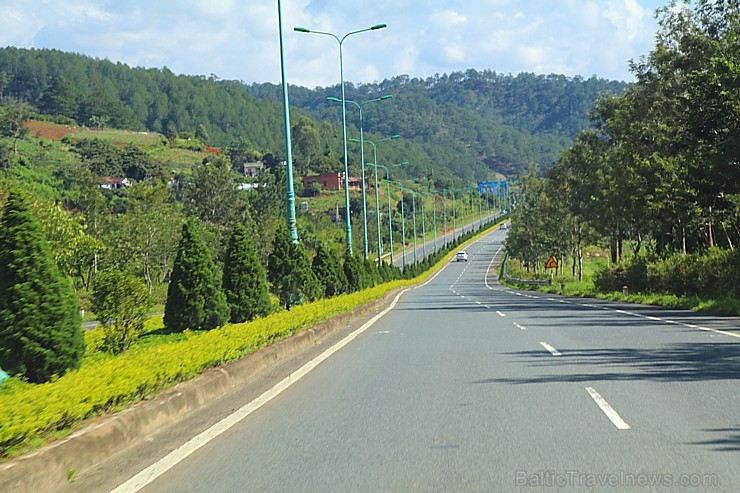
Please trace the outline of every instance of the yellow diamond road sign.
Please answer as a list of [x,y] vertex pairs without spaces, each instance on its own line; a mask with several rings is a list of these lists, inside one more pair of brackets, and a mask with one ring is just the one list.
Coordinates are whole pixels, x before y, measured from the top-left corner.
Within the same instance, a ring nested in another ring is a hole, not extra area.
[[545,268],[547,269],[554,268],[552,269],[557,269],[558,267],[558,263],[556,259],[552,256],[550,256],[546,263]]

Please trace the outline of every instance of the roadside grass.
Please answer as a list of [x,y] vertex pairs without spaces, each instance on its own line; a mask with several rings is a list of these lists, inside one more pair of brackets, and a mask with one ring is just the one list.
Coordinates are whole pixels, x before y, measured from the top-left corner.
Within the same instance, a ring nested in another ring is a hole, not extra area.
[[[518,284],[508,280],[502,280],[502,284],[520,289],[567,296],[593,298],[606,300],[659,306],[727,316],[740,316],[740,299],[729,297],[714,298],[693,296],[678,296],[670,294],[635,293],[629,292],[625,294],[621,292],[603,293],[597,292],[592,279],[595,273],[608,265],[608,259],[601,255],[597,256],[591,255],[584,258],[584,273],[582,282],[568,273],[552,277],[552,283],[548,285],[537,286]],[[550,279],[549,275],[542,273],[537,277],[522,268],[518,260],[510,259],[508,263],[508,270],[509,276],[521,279]]]

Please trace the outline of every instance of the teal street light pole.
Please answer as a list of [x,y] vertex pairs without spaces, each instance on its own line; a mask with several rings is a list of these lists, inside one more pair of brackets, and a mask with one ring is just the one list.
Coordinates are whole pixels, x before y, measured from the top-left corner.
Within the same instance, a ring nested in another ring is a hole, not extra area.
[[436,253],[437,251],[437,242],[436,237],[437,233],[436,210],[436,190],[431,190],[430,188],[430,193],[427,193],[427,195],[431,195],[433,200],[433,252]]
[[489,193],[490,194],[486,194],[486,202],[488,219],[489,223],[491,220],[491,203],[490,205],[491,194]]
[[426,243],[425,220],[425,202],[424,193],[420,191],[421,195],[421,203],[422,225],[422,259],[426,259],[427,255],[426,250]]
[[[376,164],[375,166],[376,176],[377,178],[377,168],[380,167],[386,170],[386,180],[387,184],[388,206],[389,232],[390,265],[393,266],[393,238],[392,219],[391,196],[391,183],[389,171],[389,167]],[[390,167],[395,167],[402,166],[410,164],[406,161],[406,162],[399,163],[391,166]],[[380,252],[380,245],[379,247],[378,247]]]
[[405,232],[405,218],[404,209],[403,190],[403,186],[399,185],[399,189],[401,193],[401,202],[402,224],[402,264],[404,269],[406,265],[406,256],[405,245],[406,241]]
[[310,33],[330,36],[338,42],[339,48],[340,76],[341,91],[342,111],[342,121],[344,156],[344,175],[345,197],[346,239],[349,254],[353,255],[352,246],[351,219],[349,193],[349,178],[347,148],[346,115],[346,110],[345,87],[343,69],[343,43],[349,36],[364,32],[378,30],[388,26],[385,24],[377,24],[367,28],[350,32],[341,37],[329,32],[311,30],[303,27],[294,27],[295,31],[303,33]]
[[286,157],[286,183],[287,219],[290,238],[293,243],[298,243],[297,226],[295,210],[295,197],[293,181],[292,155],[291,144],[288,87],[286,77],[284,49],[284,42],[282,12],[281,2],[278,0],[278,15],[281,70],[282,92],[283,97],[285,134]]
[[444,239],[444,246],[446,249],[447,243],[447,236],[446,232],[447,228],[447,218],[446,197],[446,189],[442,189],[443,195],[443,217]]
[[460,194],[461,212],[461,235],[463,235],[464,237],[465,231],[465,208],[464,197],[463,189],[458,190],[462,193]]
[[418,263],[417,262],[417,235],[416,224],[415,201],[415,196],[416,194],[414,190],[408,189],[412,196],[412,203],[413,237],[413,242],[414,246],[413,255],[414,264]]
[[[364,149],[364,142],[370,143],[373,147],[373,153],[374,159],[373,163],[366,163],[366,165],[370,165],[374,167],[375,184],[376,206],[377,230],[378,241],[377,241],[378,259],[379,263],[382,253],[380,227],[379,202],[378,182],[377,167],[379,166],[377,163],[377,145],[372,141],[366,140],[360,144]],[[400,138],[400,135],[392,135],[394,136],[387,137],[380,140],[379,143],[390,140]],[[408,162],[404,162],[393,166],[398,166],[408,164]],[[387,177],[389,180],[388,169],[384,167],[386,169]],[[357,142],[357,139],[349,139],[350,141]],[[386,99],[393,96],[388,95]],[[391,246],[392,244],[392,233],[391,235]],[[365,222],[365,227],[367,230],[367,225]],[[364,151],[362,154],[364,160]],[[367,243],[367,239],[365,236],[365,240]],[[364,192],[363,194],[363,200],[364,198]]]
[[[367,223],[366,189],[364,148],[363,131],[363,123],[362,110],[365,104],[390,99],[394,96],[390,95],[384,95],[383,97],[368,100],[362,103],[358,103],[352,100],[345,100],[345,102],[354,104],[359,109],[359,120],[360,140],[354,139],[348,139],[349,141],[358,142],[360,143],[361,151],[361,163],[364,163],[361,167],[361,183],[363,207],[363,219],[364,227],[363,231],[364,239],[364,258],[368,260],[368,246]],[[327,97],[327,101],[340,102],[342,101],[340,99],[333,97]],[[376,188],[377,186],[377,176],[376,178]]]
[[455,198],[454,189],[450,189],[452,199],[453,217],[453,242],[455,241],[457,237],[456,232],[456,211]]
[[480,230],[483,224],[482,215],[482,201],[479,193],[478,194],[479,213],[479,230]]

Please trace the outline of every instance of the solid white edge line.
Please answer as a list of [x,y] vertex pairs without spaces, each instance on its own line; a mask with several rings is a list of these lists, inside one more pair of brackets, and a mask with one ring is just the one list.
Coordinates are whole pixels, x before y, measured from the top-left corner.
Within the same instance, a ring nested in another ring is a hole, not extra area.
[[486,287],[490,290],[494,290],[493,289],[488,283],[488,278],[489,272],[497,256],[501,251],[504,247],[502,244],[499,249],[497,251],[493,256],[491,261],[488,266],[484,277],[484,283]]
[[386,309],[380,312],[362,326],[282,380],[273,387],[252,401],[190,440],[114,489],[111,493],[136,493],[203,446],[236,424],[267,403],[303,377],[325,360],[349,343],[370,327],[379,319],[393,309],[402,295],[411,288],[401,291]]
[[613,311],[617,313],[651,320],[661,322],[672,325],[676,325],[698,330],[706,331],[737,338],[740,338],[740,334],[730,332],[723,330],[710,328],[689,323],[676,321],[637,313],[624,310],[598,306],[584,303],[579,303],[580,306],[591,308],[596,308],[609,311]]
[[559,351],[549,344],[545,342],[540,342],[539,344],[548,351],[554,356],[561,356],[561,354]]
[[618,429],[623,430],[631,429],[630,427],[601,395],[594,389],[590,387],[585,387],[586,390],[601,410]]

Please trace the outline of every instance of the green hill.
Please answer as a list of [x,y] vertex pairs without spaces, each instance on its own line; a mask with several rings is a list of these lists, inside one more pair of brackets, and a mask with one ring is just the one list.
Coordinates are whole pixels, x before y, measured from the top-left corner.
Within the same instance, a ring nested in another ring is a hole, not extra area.
[[[525,169],[550,167],[579,131],[588,125],[587,112],[599,94],[607,91],[620,92],[626,84],[598,79],[567,78],[559,75],[539,76],[531,74],[505,75],[490,71],[469,71],[423,79],[401,76],[371,84],[347,84],[347,99],[362,101],[390,93],[394,100],[367,106],[364,129],[371,140],[399,134],[403,139],[378,149],[380,163],[408,161],[412,164],[398,175],[423,176],[469,181],[489,178],[499,172],[513,177]],[[193,134],[200,129],[208,138],[208,144],[223,147],[241,138],[259,152],[283,156],[280,87],[274,84],[254,84],[247,86],[239,82],[202,77],[176,75],[168,69],[147,69],[54,50],[8,48],[0,49],[0,104],[18,100],[27,102],[40,113],[53,116],[59,122],[142,131],[159,132],[168,136],[184,132]],[[336,167],[341,160],[340,104],[326,102],[326,96],[338,96],[338,87],[308,89],[291,86],[292,126],[307,116],[320,135],[320,152],[305,157],[301,172]],[[355,127],[357,119],[350,106],[348,123]],[[353,147],[351,161],[359,162]],[[357,129],[350,128],[351,135],[358,135]],[[351,173],[360,173],[356,166]]]

